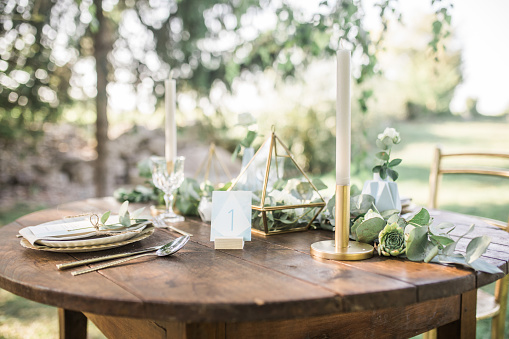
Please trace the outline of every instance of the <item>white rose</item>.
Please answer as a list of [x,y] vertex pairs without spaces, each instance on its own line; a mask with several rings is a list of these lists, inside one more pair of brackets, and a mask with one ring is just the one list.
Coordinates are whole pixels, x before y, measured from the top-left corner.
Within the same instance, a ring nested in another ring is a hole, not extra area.
[[383,133],[382,133],[378,135],[378,139],[382,140],[386,137],[388,137],[392,140],[394,144],[398,144],[401,140],[401,138],[398,132],[393,128],[386,128]]

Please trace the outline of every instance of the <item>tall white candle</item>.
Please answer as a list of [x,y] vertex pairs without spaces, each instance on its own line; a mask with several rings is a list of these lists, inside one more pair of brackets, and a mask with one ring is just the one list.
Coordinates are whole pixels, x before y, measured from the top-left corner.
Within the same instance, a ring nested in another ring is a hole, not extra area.
[[351,139],[351,102],[350,93],[351,51],[340,49],[337,53],[337,87],[336,110],[336,184],[345,186],[350,184]]
[[168,80],[165,80],[165,157],[167,162],[174,162],[177,155],[177,134],[175,118],[176,110],[176,81],[170,77]]

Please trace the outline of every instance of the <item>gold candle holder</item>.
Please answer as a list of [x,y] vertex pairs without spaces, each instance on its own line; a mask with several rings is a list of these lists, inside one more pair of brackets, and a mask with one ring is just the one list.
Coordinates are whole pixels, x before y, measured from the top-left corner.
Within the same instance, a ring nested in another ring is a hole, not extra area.
[[320,241],[312,244],[310,252],[312,256],[326,259],[339,260],[362,260],[370,258],[373,256],[374,249],[371,245],[354,241],[349,241],[350,209],[350,185],[336,185],[336,198],[335,205],[336,213],[335,240],[330,240]]

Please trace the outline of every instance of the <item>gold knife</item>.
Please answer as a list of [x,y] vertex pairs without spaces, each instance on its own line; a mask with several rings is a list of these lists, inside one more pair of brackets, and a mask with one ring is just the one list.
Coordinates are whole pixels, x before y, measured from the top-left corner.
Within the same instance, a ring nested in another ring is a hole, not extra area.
[[77,261],[66,263],[56,265],[59,270],[63,270],[74,267],[106,260],[121,258],[148,252],[155,251],[162,247],[164,245],[158,245],[160,246],[155,246],[147,248],[142,250],[131,252],[116,254],[99,257],[88,259]]

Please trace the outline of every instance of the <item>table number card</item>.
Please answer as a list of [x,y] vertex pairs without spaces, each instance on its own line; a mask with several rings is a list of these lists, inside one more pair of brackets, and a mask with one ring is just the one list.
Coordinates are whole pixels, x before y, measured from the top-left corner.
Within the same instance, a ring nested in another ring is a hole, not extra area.
[[211,241],[216,241],[216,238],[222,242],[227,239],[233,242],[240,240],[243,247],[243,241],[251,241],[251,213],[252,193],[249,191],[214,191],[212,195],[211,233],[210,238]]

